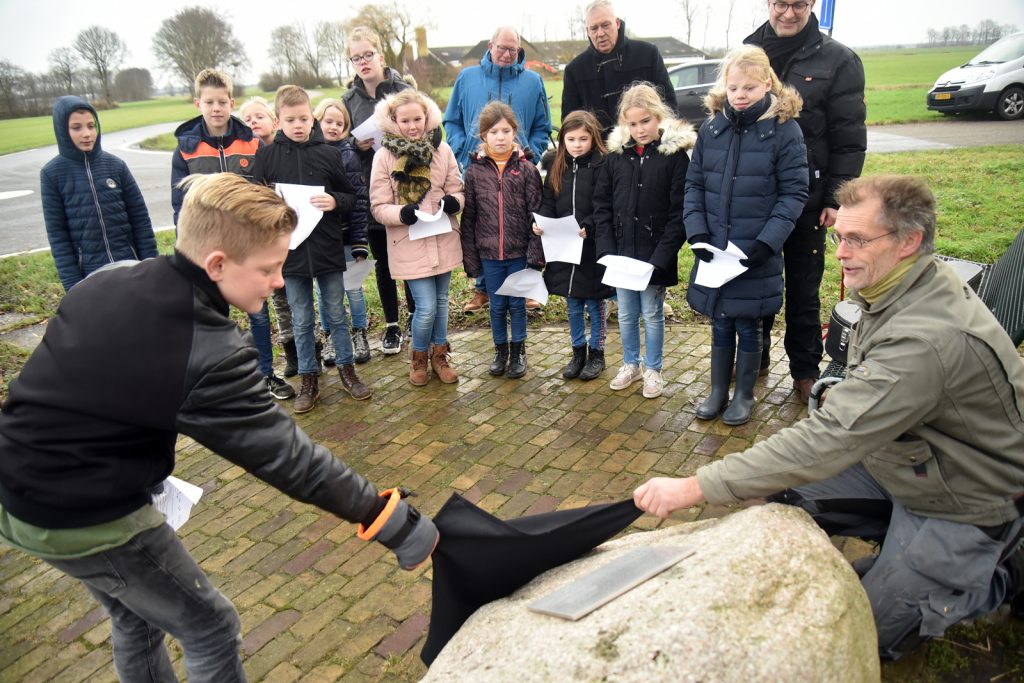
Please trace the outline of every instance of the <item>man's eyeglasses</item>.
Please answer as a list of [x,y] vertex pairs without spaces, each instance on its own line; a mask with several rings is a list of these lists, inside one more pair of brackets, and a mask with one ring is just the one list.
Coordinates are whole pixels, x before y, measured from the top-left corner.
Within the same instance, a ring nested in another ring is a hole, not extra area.
[[364,62],[369,62],[373,57],[378,54],[374,51],[370,51],[357,55],[355,55],[350,58],[351,63],[358,65]]
[[518,52],[519,48],[514,46],[513,47],[509,47],[498,45],[494,45],[493,48],[499,53],[514,54]]
[[780,0],[778,1],[772,2],[772,6],[776,13],[781,15],[786,13],[790,8],[797,14],[802,14],[810,7],[811,3],[807,2],[800,2],[788,3]]
[[833,231],[829,231],[828,236],[831,243],[837,247],[844,242],[849,249],[854,250],[858,250],[863,248],[869,243],[893,234],[897,231],[889,231],[875,238],[867,239],[857,236],[850,236],[844,237]]

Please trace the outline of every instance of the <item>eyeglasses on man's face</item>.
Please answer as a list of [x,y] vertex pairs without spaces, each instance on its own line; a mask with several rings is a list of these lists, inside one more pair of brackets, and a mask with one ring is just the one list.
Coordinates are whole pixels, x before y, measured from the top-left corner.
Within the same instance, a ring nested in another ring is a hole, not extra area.
[[517,53],[519,48],[516,46],[512,46],[492,45],[493,49],[499,53],[506,53],[511,55]]
[[802,1],[798,2],[789,3],[781,0],[776,1],[771,3],[775,12],[780,15],[785,14],[788,10],[792,9],[795,14],[802,14],[807,11],[811,4],[811,3]]
[[859,236],[842,236],[831,230],[828,234],[829,241],[838,248],[841,243],[845,243],[847,247],[852,250],[858,250],[863,248],[869,243],[893,234],[897,231],[890,231],[871,239],[865,239]]
[[368,51],[361,54],[355,55],[350,58],[350,61],[354,64],[358,65],[364,62],[369,62],[377,53],[374,51]]

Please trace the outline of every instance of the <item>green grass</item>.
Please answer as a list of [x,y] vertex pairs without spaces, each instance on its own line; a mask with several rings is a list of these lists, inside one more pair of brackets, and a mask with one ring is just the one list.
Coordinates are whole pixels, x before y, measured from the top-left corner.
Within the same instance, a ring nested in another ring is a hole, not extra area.
[[981,46],[968,46],[966,47],[913,48],[894,50],[880,50],[866,49],[858,52],[864,65],[867,87],[872,88],[895,85],[914,84],[926,84],[930,87],[943,72],[966,62],[982,50]]
[[140,149],[154,151],[162,151],[173,152],[177,146],[177,139],[173,133],[165,133],[159,135],[147,138],[142,141],[138,145]]

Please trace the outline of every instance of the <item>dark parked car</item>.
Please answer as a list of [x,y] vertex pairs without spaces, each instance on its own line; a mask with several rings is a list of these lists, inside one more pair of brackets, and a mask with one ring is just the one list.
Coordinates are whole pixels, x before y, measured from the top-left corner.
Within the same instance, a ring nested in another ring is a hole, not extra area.
[[718,77],[718,72],[723,60],[719,59],[706,60],[685,63],[668,68],[669,78],[674,87],[679,115],[698,128],[703,119],[707,117],[707,112],[704,107],[703,100],[713,86]]

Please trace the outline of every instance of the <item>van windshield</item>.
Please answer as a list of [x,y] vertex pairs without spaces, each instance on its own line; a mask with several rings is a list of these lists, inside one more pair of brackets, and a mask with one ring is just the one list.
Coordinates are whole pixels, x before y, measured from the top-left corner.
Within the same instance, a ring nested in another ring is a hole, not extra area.
[[971,60],[969,64],[975,65],[1001,63],[1013,60],[1024,56],[1024,33],[1010,36],[995,42]]

